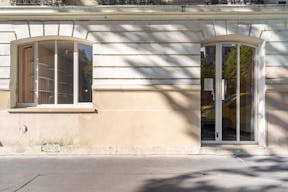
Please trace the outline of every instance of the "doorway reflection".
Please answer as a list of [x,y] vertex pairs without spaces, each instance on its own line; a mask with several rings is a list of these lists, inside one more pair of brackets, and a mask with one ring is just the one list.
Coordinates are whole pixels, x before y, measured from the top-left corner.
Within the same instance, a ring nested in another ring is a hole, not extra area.
[[223,43],[224,44],[211,45],[201,48],[201,139],[204,141],[230,142],[251,141],[255,141],[254,114],[254,66],[255,48],[239,44]]
[[222,140],[227,141],[236,141],[237,137],[236,136],[237,116],[236,118],[237,98],[236,94],[237,88],[237,44],[222,44],[222,83],[221,87],[222,87],[221,93],[222,105]]
[[240,47],[240,140],[243,141],[253,141],[255,136],[253,125],[254,119],[253,120],[254,115],[253,111],[254,101],[253,103],[254,93],[254,67],[254,63],[255,49],[251,47],[242,45]]
[[216,46],[214,45],[212,46],[207,46],[202,48],[201,51],[201,131],[201,139],[204,140],[215,140],[215,127],[216,123],[215,116],[215,102],[216,98],[215,91],[215,75],[216,53]]

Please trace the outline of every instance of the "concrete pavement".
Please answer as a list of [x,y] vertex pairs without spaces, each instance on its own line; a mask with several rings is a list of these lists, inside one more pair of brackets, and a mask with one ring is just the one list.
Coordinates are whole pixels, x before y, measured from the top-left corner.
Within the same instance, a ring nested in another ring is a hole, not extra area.
[[56,192],[60,191],[79,192],[142,192],[160,192],[221,191],[284,191],[288,191],[288,157],[272,156],[233,156],[225,155],[221,156],[211,155],[193,155],[189,156],[107,156],[47,156],[43,157],[11,156],[4,156],[0,157],[0,192]]

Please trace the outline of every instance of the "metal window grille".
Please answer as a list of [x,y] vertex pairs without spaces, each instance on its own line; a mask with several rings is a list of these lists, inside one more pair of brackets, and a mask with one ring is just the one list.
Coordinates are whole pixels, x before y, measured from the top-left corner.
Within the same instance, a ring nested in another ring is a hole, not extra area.
[[62,0],[11,0],[11,5],[48,5],[50,6],[55,5],[62,5]]
[[[104,5],[143,5],[158,4],[153,0],[102,0],[102,1],[98,3]],[[159,4],[161,4],[160,2]]]
[[[265,0],[94,0],[97,1],[99,5],[163,5],[172,4],[185,5],[206,4],[264,4]],[[21,5],[25,6],[30,5],[41,5],[52,6],[67,5],[71,5],[76,4],[71,1],[67,0],[11,0],[11,5]]]
[[206,0],[206,4],[264,4],[264,0]]

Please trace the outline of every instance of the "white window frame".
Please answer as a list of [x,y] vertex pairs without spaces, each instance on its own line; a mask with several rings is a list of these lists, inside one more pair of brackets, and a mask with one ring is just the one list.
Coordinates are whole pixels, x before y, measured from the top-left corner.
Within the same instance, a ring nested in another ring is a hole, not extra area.
[[[79,67],[79,60],[78,55],[79,57],[78,48],[78,44],[82,44],[92,46],[92,45],[86,43],[70,40],[59,40],[55,39],[55,40],[51,39],[48,41],[54,41],[54,51],[55,49],[54,58],[54,104],[40,104],[38,103],[39,93],[39,73],[38,75],[39,67],[39,52],[38,54],[39,48],[39,42],[43,41],[47,41],[45,40],[46,39],[33,42],[32,43],[34,47],[34,103],[18,103],[18,100],[15,106],[20,107],[37,107],[41,108],[45,107],[54,108],[62,107],[67,108],[72,107],[70,108],[87,107],[92,108],[93,106],[92,102],[93,100],[93,93],[92,95],[91,102],[79,102]],[[68,41],[73,42],[73,104],[59,104],[58,101],[58,41]],[[17,58],[18,56],[19,52],[18,54],[17,52]],[[93,72],[92,70],[92,74],[93,76]],[[17,74],[17,78],[18,80],[18,76]],[[92,89],[92,85],[91,83],[91,87]],[[20,43],[18,46],[21,45]]]
[[[261,146],[266,146],[266,139],[265,116],[265,101],[264,97],[265,93],[265,77],[264,56],[265,54],[264,49],[265,45],[264,43],[259,47],[246,43],[234,41],[228,41],[226,42],[205,43],[200,46],[203,47],[211,45],[216,45],[216,65],[222,62],[221,58],[222,52],[222,44],[235,44],[237,48],[237,52],[241,53],[240,52],[240,46],[243,45],[251,47],[255,49],[254,65],[254,114],[252,120],[254,124],[254,141],[240,141],[240,128],[239,123],[240,119],[240,99],[239,95],[240,89],[240,81],[239,76],[240,70],[240,54],[237,54],[237,102],[236,100],[237,108],[237,125],[236,130],[237,136],[236,141],[222,141],[222,125],[220,120],[216,121],[216,119],[220,119],[220,114],[222,114],[222,105],[219,101],[219,97],[216,103],[218,110],[215,117],[216,127],[218,127],[219,134],[219,138],[212,141],[205,140],[201,140],[201,144],[258,144]],[[220,81],[222,76],[222,71],[216,71],[221,68],[216,66],[215,75],[216,80]],[[221,85],[218,89],[219,92],[221,92]],[[216,93],[216,98],[217,100],[217,95],[221,95]],[[218,85],[222,84],[218,81]],[[201,125],[200,127],[200,134],[201,132]],[[215,128],[215,133],[217,131]]]

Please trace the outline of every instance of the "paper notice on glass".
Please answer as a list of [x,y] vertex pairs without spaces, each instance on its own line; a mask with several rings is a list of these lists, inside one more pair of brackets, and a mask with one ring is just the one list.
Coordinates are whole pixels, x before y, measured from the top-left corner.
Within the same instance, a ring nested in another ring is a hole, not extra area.
[[213,91],[214,90],[213,88],[214,86],[213,87],[214,83],[213,81],[215,80],[212,78],[204,78],[204,91]]

